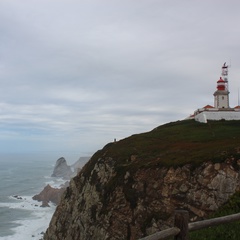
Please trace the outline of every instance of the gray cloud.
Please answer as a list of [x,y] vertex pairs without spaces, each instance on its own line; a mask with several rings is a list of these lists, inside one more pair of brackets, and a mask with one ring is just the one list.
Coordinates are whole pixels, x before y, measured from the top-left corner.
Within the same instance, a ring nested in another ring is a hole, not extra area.
[[0,151],[52,151],[81,153],[93,152],[115,138],[120,139],[132,134],[147,131],[166,122],[182,119],[191,114],[194,110],[207,104],[213,104],[213,96],[222,64],[231,60],[230,77],[231,105],[237,105],[237,91],[239,84],[240,68],[239,45],[240,31],[237,25],[240,19],[238,12],[240,4],[236,1],[184,1],[150,0],[115,1],[105,0],[100,1],[32,0],[1,0],[0,5],[0,121]]

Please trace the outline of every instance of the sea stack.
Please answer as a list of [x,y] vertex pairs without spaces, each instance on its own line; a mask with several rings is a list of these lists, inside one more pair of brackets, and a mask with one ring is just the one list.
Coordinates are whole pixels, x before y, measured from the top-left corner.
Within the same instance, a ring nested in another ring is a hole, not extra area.
[[56,163],[54,168],[53,173],[51,176],[54,177],[58,177],[66,179],[70,179],[73,173],[70,166],[68,166],[66,161],[65,158],[62,157],[58,159]]

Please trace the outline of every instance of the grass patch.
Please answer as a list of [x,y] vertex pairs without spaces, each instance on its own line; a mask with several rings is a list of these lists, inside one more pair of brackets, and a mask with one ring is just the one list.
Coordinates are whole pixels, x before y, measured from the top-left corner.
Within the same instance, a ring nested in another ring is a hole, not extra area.
[[[177,167],[189,164],[194,168],[207,161],[217,162],[221,162],[232,156],[240,157],[240,121],[210,121],[206,124],[197,122],[193,120],[185,120],[166,124],[158,127],[149,132],[133,135],[117,142],[107,144],[102,150],[97,151],[83,168],[82,173],[86,181],[90,176],[92,171],[97,161],[104,161],[107,159],[112,159],[112,164],[117,174],[105,185],[106,189],[104,199],[108,199],[111,193],[117,185],[122,185],[124,176],[127,170],[132,175],[140,168]],[[98,181],[96,176],[92,178],[92,184]],[[127,193],[128,197],[135,194]]]
[[[110,157],[116,160],[116,166],[124,165],[131,168],[165,166],[181,166],[187,163],[201,164],[202,162],[212,160],[216,161],[217,158],[220,161],[224,160],[229,155],[236,154],[235,149],[240,146],[240,121],[211,121],[206,124],[197,122],[193,120],[186,120],[166,124],[156,128],[149,132],[140,134],[133,135],[117,142],[107,145],[92,158],[100,157],[99,155]],[[135,161],[131,161],[131,156],[136,154],[137,158]]]

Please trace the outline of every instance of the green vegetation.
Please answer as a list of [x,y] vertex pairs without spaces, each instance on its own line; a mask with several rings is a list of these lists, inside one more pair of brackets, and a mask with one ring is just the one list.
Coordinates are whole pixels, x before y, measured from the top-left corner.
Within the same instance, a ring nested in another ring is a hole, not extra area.
[[[108,158],[115,169],[117,174],[108,181],[104,187],[104,193],[101,188],[97,188],[102,195],[102,200],[105,206],[116,186],[123,186],[125,196],[130,203],[133,209],[139,196],[136,192],[124,184],[124,177],[127,171],[132,175],[140,168],[146,168],[144,169],[163,167],[175,167],[182,166],[190,163],[193,169],[205,161],[220,162],[224,161],[229,157],[240,158],[240,121],[210,121],[206,124],[197,122],[193,120],[187,120],[169,123],[158,127],[147,133],[137,134],[116,142],[108,143],[103,149],[96,152],[88,163],[83,167],[82,172],[85,177],[85,182],[91,175],[91,184],[98,184],[96,173],[92,172],[97,161],[107,161]],[[236,163],[236,168],[239,168]]]
[[[240,121],[210,121],[206,124],[197,122],[193,120],[186,120],[169,123],[158,127],[149,132],[140,134],[133,135],[120,141],[107,144],[103,149],[96,152],[91,159],[82,169],[82,173],[85,177],[84,182],[91,177],[91,184],[98,186],[98,177],[95,171],[91,172],[97,162],[108,161],[115,169],[117,174],[112,177],[104,186],[97,187],[102,199],[103,207],[100,214],[103,214],[107,209],[108,203],[112,193],[117,186],[122,187],[126,199],[130,204],[132,210],[135,208],[140,194],[130,187],[134,184],[134,178],[128,179],[127,183],[123,183],[126,172],[130,172],[129,176],[133,176],[137,169],[141,168],[145,169],[163,167],[176,167],[190,164],[194,168],[207,161],[218,162],[222,162],[229,158],[233,157],[240,160]],[[206,229],[191,233],[191,239],[197,240],[228,239],[237,239],[240,234],[239,222],[226,224]],[[240,211],[240,193],[236,193],[229,201],[228,203],[221,208],[211,217],[215,217],[235,213]],[[149,215],[143,225],[143,232],[146,230],[153,215]],[[92,219],[95,219],[95,207],[92,210]],[[239,166],[235,163],[234,167],[238,170]]]
[[[222,162],[229,156],[237,154],[237,148],[240,148],[240,121],[210,121],[206,124],[197,122],[193,120],[186,120],[169,123],[158,127],[149,132],[140,134],[133,135],[117,142],[108,144],[94,155],[91,160],[85,168],[86,173],[92,170],[93,167],[98,158],[103,156],[112,158],[116,161],[115,166],[120,171],[126,172],[126,169],[131,170],[135,170],[139,168],[146,168],[166,166],[167,167],[171,166],[175,167],[190,163],[194,166],[197,166],[205,161]],[[136,156],[134,161],[131,161],[131,156]]]
[[[232,240],[238,240],[240,235],[240,221],[238,221],[233,223],[218,225],[220,226],[211,227],[209,228],[196,231],[190,233],[190,239],[193,240],[227,240],[225,239]],[[224,216],[240,212],[240,192],[236,192],[229,200],[228,202],[221,207],[220,207],[218,211],[211,216],[210,218],[214,218],[222,216]]]

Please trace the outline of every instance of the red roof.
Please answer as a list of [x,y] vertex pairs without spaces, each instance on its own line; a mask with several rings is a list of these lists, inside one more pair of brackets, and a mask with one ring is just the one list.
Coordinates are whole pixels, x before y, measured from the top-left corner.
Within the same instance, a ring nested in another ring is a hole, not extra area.
[[225,83],[225,82],[220,76],[220,79],[216,82],[218,83],[222,82]]
[[206,106],[202,108],[214,108],[214,107],[210,105],[206,105]]
[[234,107],[235,108],[240,109],[240,108],[239,104],[238,106]]

